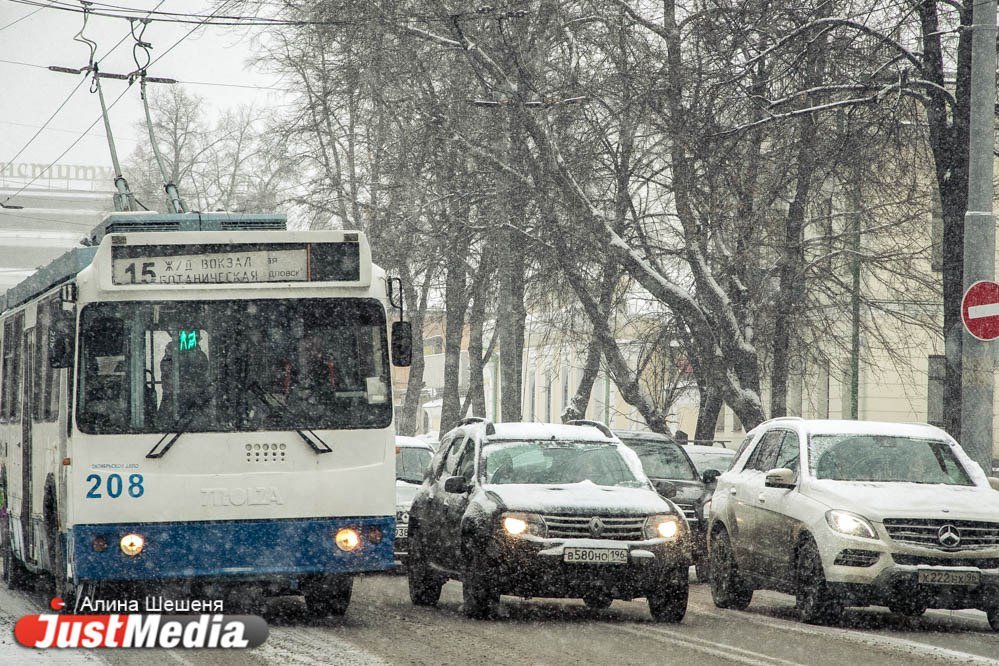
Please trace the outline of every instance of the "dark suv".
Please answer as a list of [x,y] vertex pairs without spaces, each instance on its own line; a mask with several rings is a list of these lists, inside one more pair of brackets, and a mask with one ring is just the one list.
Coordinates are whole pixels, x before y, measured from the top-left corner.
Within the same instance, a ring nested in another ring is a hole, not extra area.
[[408,574],[411,600],[418,605],[436,605],[444,582],[450,578],[463,581],[464,612],[471,617],[490,617],[495,611],[501,594],[529,597],[582,598],[588,607],[604,609],[615,599],[647,598],[652,616],[658,621],[679,622],[684,617],[688,599],[689,528],[681,510],[654,492],[636,456],[605,426],[580,426],[530,423],[492,423],[477,419],[468,419],[443,436],[427,477],[412,504],[409,523],[410,555]]
[[709,560],[707,552],[704,513],[705,503],[711,496],[715,480],[720,473],[716,470],[706,470],[703,475],[699,473],[683,447],[666,435],[649,432],[615,431],[616,436],[637,454],[642,463],[645,474],[651,479],[656,490],[662,495],[669,498],[683,511],[692,531],[692,555],[698,582],[708,582],[710,574]]

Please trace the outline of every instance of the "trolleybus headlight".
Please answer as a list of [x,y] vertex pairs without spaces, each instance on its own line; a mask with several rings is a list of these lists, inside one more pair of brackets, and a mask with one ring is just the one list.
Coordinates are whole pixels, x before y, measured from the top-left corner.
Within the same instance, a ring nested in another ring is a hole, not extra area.
[[142,551],[144,546],[144,538],[140,535],[134,533],[130,533],[122,537],[120,541],[120,548],[125,555],[132,557],[139,555]]
[[356,550],[360,545],[360,536],[357,530],[353,528],[342,528],[336,532],[335,538],[335,542],[338,548],[346,552],[350,552]]

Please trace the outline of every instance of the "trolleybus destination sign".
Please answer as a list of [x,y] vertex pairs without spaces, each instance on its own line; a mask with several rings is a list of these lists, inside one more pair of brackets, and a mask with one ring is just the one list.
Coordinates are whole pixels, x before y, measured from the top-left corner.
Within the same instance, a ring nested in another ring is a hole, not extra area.
[[303,247],[288,249],[273,249],[250,251],[215,252],[200,254],[172,254],[165,256],[148,255],[139,257],[112,256],[112,282],[118,285],[142,284],[203,283],[209,284],[307,281],[309,277],[308,268],[308,250]]

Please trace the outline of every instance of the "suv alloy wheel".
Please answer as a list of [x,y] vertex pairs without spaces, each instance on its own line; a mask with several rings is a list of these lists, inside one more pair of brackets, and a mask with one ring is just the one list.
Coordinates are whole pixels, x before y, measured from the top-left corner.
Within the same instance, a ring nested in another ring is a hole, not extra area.
[[818,548],[812,539],[808,538],[800,546],[797,554],[796,581],[796,607],[803,622],[814,624],[823,624],[835,622],[842,614],[844,609],[842,602],[829,591],[825,577]]
[[752,600],[753,590],[742,578],[739,574],[732,550],[730,538],[726,530],[722,529],[712,538],[710,551],[711,565],[711,588],[712,598],[716,607],[743,610],[747,608]]

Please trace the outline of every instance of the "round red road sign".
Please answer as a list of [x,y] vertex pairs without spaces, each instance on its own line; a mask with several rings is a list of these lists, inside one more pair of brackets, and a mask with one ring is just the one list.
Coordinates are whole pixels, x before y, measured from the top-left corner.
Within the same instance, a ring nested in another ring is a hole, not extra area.
[[991,281],[978,281],[971,285],[966,291],[962,300],[962,317],[964,325],[968,332],[976,338],[985,341],[989,341],[999,337],[999,283]]

